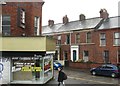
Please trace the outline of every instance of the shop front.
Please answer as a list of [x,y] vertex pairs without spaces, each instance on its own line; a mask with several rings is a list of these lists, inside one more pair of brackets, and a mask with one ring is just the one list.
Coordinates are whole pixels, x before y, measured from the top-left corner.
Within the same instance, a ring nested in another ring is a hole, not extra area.
[[12,74],[11,78],[12,77],[11,83],[18,83],[33,84],[41,84],[45,83],[53,77],[53,55],[47,55],[43,57],[40,55],[33,57],[12,57],[12,63],[11,67],[12,69],[11,76]]
[[[9,84],[7,83],[12,84],[43,84],[47,82],[48,81],[53,78],[53,61],[54,49],[55,49],[53,45],[53,49],[47,49],[49,50],[48,52],[46,47],[46,51],[41,51],[43,50],[38,51],[38,49],[36,52],[33,47],[33,49],[34,51],[31,51],[30,47],[29,50],[20,51],[18,46],[17,45],[17,44],[14,46],[11,46],[15,48],[16,45],[16,49],[17,48],[18,48],[18,51],[17,49],[15,50],[17,51],[12,51],[13,50],[11,47],[11,51],[6,50],[5,52],[5,48],[3,44],[3,49],[4,51],[1,52],[0,64],[4,65],[3,66],[2,68],[2,65],[0,69],[2,72],[0,82],[3,84]],[[40,45],[39,47],[41,50],[43,46],[40,48]],[[8,67],[7,69],[5,68]],[[29,41],[28,39],[27,41]],[[37,40],[36,42],[38,42]],[[46,46],[48,46],[47,44]],[[5,64],[6,62],[6,66]],[[21,38],[20,39],[21,41]],[[14,45],[14,42],[13,43]],[[6,77],[8,78],[5,78]]]

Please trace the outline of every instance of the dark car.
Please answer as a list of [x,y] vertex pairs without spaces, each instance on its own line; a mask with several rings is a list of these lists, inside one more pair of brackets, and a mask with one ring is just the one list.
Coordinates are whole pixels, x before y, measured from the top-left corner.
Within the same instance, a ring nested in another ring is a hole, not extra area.
[[60,63],[56,61],[54,61],[53,65],[55,70],[56,70],[60,67],[62,67],[61,63]]
[[110,76],[114,78],[114,77],[118,77],[120,74],[120,68],[118,66],[111,64],[104,64],[106,65],[98,66],[100,67],[90,69],[91,74],[93,75],[97,75]]

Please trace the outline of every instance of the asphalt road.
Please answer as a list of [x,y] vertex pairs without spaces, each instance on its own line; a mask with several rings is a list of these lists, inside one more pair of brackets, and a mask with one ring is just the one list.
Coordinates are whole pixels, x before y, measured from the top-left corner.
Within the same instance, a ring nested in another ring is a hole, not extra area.
[[[67,74],[68,78],[69,79],[65,80],[65,84],[68,85],[78,85],[83,86],[81,85],[86,86],[100,86],[98,85],[107,86],[120,86],[120,78],[115,78],[100,76],[94,76],[90,74],[89,70],[79,69],[65,68],[64,67],[64,72]],[[47,83],[46,85],[57,85],[58,81],[57,83],[57,76],[58,72],[56,69],[54,72],[54,76],[55,78]]]

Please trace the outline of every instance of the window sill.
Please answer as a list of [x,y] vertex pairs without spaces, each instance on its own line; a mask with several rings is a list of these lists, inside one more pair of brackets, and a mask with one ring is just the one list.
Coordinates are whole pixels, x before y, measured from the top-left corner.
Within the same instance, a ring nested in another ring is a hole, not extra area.
[[96,43],[94,43],[80,43],[80,45],[92,45]]
[[115,47],[119,47],[120,45],[112,45]]
[[106,45],[98,45],[101,47],[106,47]]

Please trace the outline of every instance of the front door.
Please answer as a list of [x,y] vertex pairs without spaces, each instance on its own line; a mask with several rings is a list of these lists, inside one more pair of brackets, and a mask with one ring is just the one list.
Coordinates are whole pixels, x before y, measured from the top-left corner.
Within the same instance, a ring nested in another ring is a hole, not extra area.
[[68,60],[68,55],[67,51],[64,51],[64,59],[65,61]]
[[73,61],[76,61],[76,50],[73,50]]
[[89,52],[88,51],[84,51],[83,54],[83,58],[84,62],[86,62],[90,59],[88,59],[89,55]]
[[106,50],[104,52],[104,61],[105,63],[109,63],[109,52],[110,51]]
[[71,48],[71,60],[75,62],[76,61],[79,59],[79,46],[77,45],[72,45]]
[[68,59],[68,55],[67,51],[64,51],[64,57],[65,67],[68,67],[69,65]]

